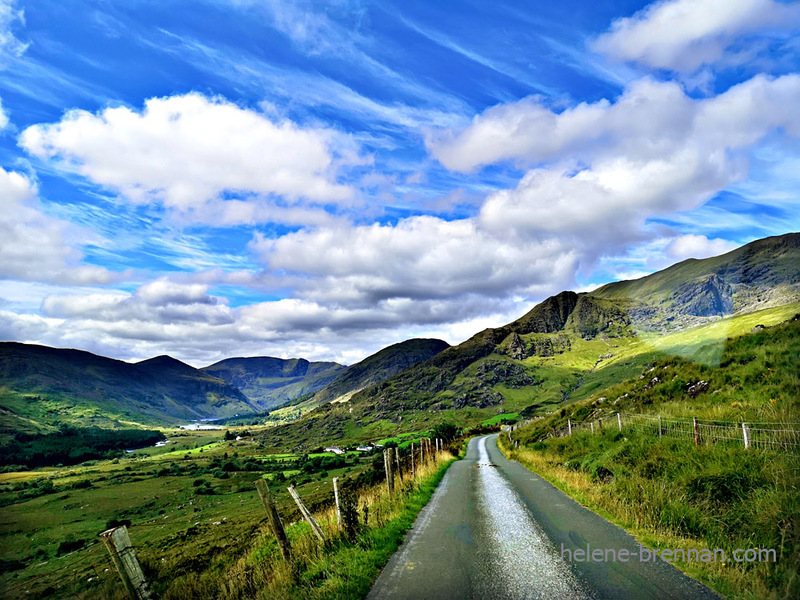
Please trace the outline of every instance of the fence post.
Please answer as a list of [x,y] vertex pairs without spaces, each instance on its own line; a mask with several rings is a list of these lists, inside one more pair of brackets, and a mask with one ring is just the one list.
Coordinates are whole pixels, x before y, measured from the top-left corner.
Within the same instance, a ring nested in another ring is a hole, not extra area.
[[127,527],[123,526],[107,530],[101,533],[100,536],[108,551],[128,594],[132,600],[150,600],[151,596],[144,576],[127,532]]
[[411,475],[412,479],[415,479],[415,468],[414,449],[414,445],[413,440],[410,445],[410,453],[411,471]]
[[660,439],[662,436],[662,419],[660,414],[658,417],[658,433]]
[[602,419],[598,419],[598,425],[600,433],[602,433]]
[[271,493],[265,479],[258,479],[255,484],[261,500],[266,512],[270,526],[277,540],[282,556],[286,562],[291,562],[291,546],[286,535],[282,522],[273,501]]
[[392,467],[391,460],[391,449],[384,449],[383,453],[387,485],[387,489],[390,495],[394,489],[394,480]]
[[742,425],[744,444],[744,449],[749,449],[751,444],[750,433],[749,427],[747,427],[747,424],[743,422]]
[[287,488],[292,497],[300,510],[305,519],[309,524],[314,532],[322,543],[326,540],[323,532],[311,513],[301,500],[293,485]]
[[[433,462],[435,465],[437,461],[437,457],[436,452],[431,452],[433,460]],[[432,450],[432,443],[429,438],[429,450]]]
[[339,495],[338,482],[339,478],[335,476],[332,480],[336,507],[337,525],[341,528],[341,515]]
[[395,457],[397,469],[397,473],[400,479],[401,485],[404,481],[400,460],[399,449],[399,448],[400,447],[395,447]]
[[699,447],[700,441],[700,436],[698,422],[696,417],[693,417],[694,440],[695,445]]
[[620,433],[622,430],[621,416],[619,412],[617,414],[618,426]]
[[424,466],[424,441],[421,437],[419,446],[420,460],[420,467]]
[[592,422],[590,422],[591,433],[594,434],[594,423]]
[[571,436],[572,434],[572,430],[571,421],[572,420],[568,419],[568,435]]

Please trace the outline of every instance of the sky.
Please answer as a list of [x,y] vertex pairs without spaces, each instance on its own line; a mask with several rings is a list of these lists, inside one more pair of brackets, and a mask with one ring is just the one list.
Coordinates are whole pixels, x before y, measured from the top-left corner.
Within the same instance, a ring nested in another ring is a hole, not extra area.
[[165,353],[199,367],[230,356],[300,357],[351,364],[390,344],[414,337],[437,337],[456,344],[485,328],[513,321],[549,295],[646,275],[683,259],[715,256],[758,238],[800,230],[800,3],[774,0],[712,0],[515,2],[511,1],[209,0],[50,1],[0,0],[0,340],[77,348],[132,362]]

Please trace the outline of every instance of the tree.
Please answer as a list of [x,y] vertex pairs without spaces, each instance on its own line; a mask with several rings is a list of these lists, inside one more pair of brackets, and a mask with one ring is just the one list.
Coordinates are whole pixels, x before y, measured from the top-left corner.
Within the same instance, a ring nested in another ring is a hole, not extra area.
[[447,444],[458,436],[459,432],[459,428],[455,425],[451,423],[440,423],[433,428],[432,437],[442,439],[445,444]]

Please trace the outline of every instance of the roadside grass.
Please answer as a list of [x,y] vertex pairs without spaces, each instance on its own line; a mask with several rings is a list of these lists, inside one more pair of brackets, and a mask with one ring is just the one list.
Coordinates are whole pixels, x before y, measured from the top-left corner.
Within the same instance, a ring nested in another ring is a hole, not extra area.
[[315,517],[326,535],[326,542],[321,545],[305,522],[290,523],[286,528],[292,546],[293,560],[289,565],[282,560],[272,533],[265,526],[255,533],[250,549],[232,565],[220,570],[209,569],[198,576],[194,573],[173,578],[168,585],[158,590],[163,600],[175,600],[181,598],[222,598],[226,600],[311,598],[344,600],[364,598],[381,569],[400,545],[420,510],[426,505],[449,466],[456,459],[447,453],[438,453],[438,462],[419,466],[415,480],[396,481],[396,492],[390,497],[382,483],[360,493],[357,502],[361,520],[364,506],[368,506],[368,524],[363,525],[354,543],[349,541],[336,523],[335,509],[331,507],[315,513]]
[[[694,561],[674,564],[728,597],[746,599],[800,597],[800,456],[796,449],[779,451],[747,450],[739,443],[695,446],[692,439],[660,438],[627,428],[608,427],[601,433],[578,432],[569,437],[548,437],[553,430],[564,426],[568,417],[575,423],[607,411],[659,414],[665,417],[697,417],[702,420],[800,423],[800,368],[800,319],[727,340],[717,356],[717,367],[676,357],[659,357],[642,375],[613,386],[584,401],[578,402],[516,431],[514,435],[523,445],[511,451],[500,435],[501,446],[505,452],[587,506],[632,532],[645,545],[657,548],[722,548],[729,559],[724,563]],[[775,549],[777,562],[739,563],[731,560],[734,549]],[[687,386],[702,379],[709,383],[709,390],[691,399],[686,392]]]

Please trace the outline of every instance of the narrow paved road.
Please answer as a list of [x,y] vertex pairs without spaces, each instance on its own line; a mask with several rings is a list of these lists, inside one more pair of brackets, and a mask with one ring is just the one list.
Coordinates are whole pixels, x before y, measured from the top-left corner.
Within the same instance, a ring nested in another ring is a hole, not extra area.
[[[519,464],[506,459],[496,446],[497,434],[471,440],[466,457],[452,465],[430,502],[420,514],[401,547],[381,573],[367,598],[376,600],[478,599],[645,599],[720,599],[710,589],[686,576],[663,560],[640,561],[638,542],[623,530],[581,506],[548,483]],[[562,559],[562,551],[586,550],[587,544],[591,550],[601,549],[606,562],[576,562]],[[619,550],[627,550],[630,554],[627,562],[619,560],[625,556]]]

